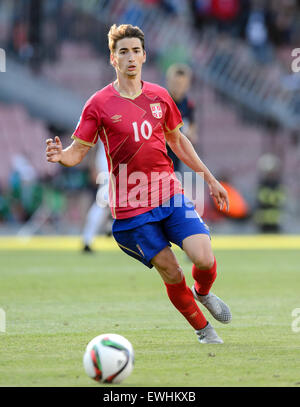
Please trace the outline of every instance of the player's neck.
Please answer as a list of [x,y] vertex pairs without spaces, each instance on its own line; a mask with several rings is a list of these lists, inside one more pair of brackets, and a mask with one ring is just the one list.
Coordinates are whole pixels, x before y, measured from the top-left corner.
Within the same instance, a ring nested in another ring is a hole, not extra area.
[[141,79],[140,75],[137,75],[137,77],[133,79],[134,78],[125,78],[118,76],[116,81],[114,82],[114,86],[117,91],[122,95],[130,97],[134,97],[141,93],[142,85]]

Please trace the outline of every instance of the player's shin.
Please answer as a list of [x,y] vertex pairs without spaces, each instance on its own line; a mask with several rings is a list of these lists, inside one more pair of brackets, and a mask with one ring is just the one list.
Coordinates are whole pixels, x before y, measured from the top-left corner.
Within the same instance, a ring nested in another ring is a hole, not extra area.
[[199,269],[193,264],[192,270],[192,274],[193,278],[195,281],[195,287],[197,294],[202,295],[207,295],[217,277],[217,264],[215,256],[214,258],[214,263],[212,267],[210,269],[204,270]]
[[195,301],[192,293],[190,289],[186,284],[185,277],[183,279],[180,283],[172,284],[165,283],[168,295],[170,300],[177,309],[186,319],[189,323],[195,330],[199,330],[203,328],[207,325],[207,321],[205,317],[197,305]]
[[207,295],[209,292],[217,276],[217,265],[215,257],[213,266],[209,269],[203,270],[204,269],[199,269],[194,265],[193,264],[192,271],[192,275],[195,281],[195,285],[194,286],[198,295]]

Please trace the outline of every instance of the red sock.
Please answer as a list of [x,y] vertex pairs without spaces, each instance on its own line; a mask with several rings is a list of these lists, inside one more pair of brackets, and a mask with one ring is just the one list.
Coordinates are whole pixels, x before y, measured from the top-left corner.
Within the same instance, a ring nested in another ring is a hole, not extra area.
[[194,300],[193,295],[189,287],[186,286],[185,276],[180,283],[174,284],[165,284],[169,298],[173,304],[177,309],[186,319],[195,330],[201,329],[205,327],[207,323],[206,319]]
[[192,275],[195,281],[195,288],[198,294],[203,295],[207,295],[209,292],[211,287],[217,276],[217,270],[216,272],[217,266],[216,260],[214,257],[214,264],[211,269],[203,270],[199,269],[194,265],[193,264],[192,271]]

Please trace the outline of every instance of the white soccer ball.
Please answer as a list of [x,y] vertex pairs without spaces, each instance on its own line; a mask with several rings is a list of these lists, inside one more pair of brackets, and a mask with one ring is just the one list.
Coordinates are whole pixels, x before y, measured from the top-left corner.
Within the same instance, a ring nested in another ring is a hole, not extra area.
[[127,339],[120,335],[114,334],[103,334],[96,337],[89,342],[86,348],[83,358],[83,362],[84,368],[88,376],[97,381],[104,383],[120,383],[130,375],[133,369],[134,363],[134,351],[132,345]]

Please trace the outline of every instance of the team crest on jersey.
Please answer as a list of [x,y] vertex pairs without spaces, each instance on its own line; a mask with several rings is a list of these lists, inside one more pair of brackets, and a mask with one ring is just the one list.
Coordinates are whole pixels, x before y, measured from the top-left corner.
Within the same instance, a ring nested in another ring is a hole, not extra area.
[[153,103],[155,104],[150,104],[151,111],[153,116],[158,119],[162,118],[162,111],[160,103]]

